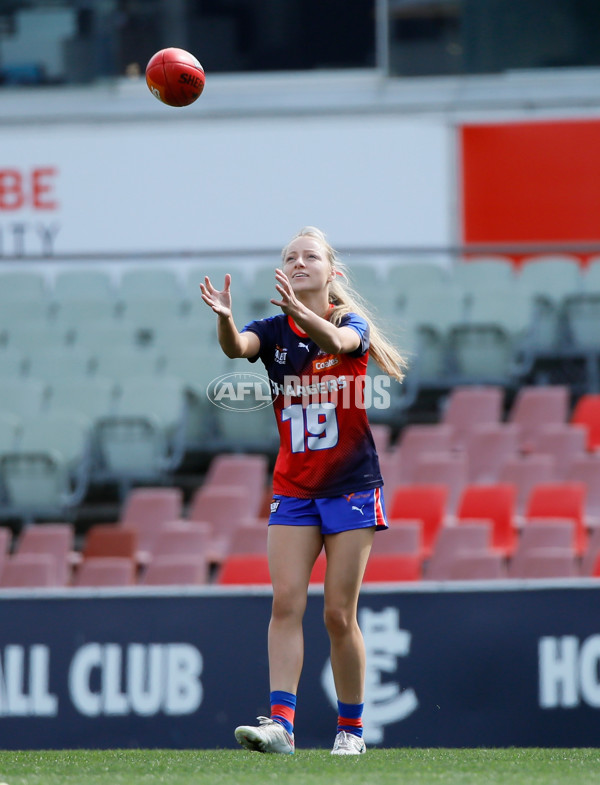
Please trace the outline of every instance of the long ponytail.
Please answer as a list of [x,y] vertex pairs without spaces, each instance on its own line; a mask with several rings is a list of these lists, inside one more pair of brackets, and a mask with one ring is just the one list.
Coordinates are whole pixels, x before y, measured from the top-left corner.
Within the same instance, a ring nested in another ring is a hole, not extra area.
[[[302,236],[315,237],[325,248],[331,266],[336,275],[329,288],[329,301],[335,306],[330,319],[333,324],[339,324],[344,315],[351,312],[361,316],[369,323],[370,335],[370,355],[379,368],[393,378],[402,381],[407,364],[404,358],[396,347],[385,337],[370,312],[369,306],[361,296],[351,285],[346,267],[341,261],[337,253],[327,240],[325,235],[320,229],[310,226],[305,226],[290,241]],[[287,245],[282,251],[282,260],[286,257]]]

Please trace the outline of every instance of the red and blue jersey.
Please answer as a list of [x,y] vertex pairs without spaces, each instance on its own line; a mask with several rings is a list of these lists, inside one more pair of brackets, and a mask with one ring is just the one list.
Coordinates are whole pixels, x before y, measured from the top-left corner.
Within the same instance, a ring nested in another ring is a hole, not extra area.
[[365,319],[354,313],[343,315],[340,325],[353,328],[360,336],[360,346],[354,352],[336,355],[324,352],[287,316],[282,314],[249,323],[243,328],[254,333],[260,338],[260,353],[251,362],[261,359],[268,374],[280,441],[280,446],[273,474],[273,490],[275,494],[309,499],[339,496],[382,486],[383,482],[378,459],[364,404],[364,387],[369,350],[369,326]]

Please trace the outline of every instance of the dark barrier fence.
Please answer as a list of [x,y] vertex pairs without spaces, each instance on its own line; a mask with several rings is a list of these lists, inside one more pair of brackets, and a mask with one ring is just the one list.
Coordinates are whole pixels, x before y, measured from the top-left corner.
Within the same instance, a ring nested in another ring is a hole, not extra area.
[[[266,639],[270,608],[270,592],[203,589],[184,591],[137,589],[128,592],[71,590],[51,593],[3,592],[0,598],[0,749],[99,747],[194,748],[233,747],[233,728],[269,711]],[[600,746],[600,586],[586,580],[555,584],[505,584],[364,588],[359,611],[368,657],[364,736],[371,746]],[[311,589],[305,621],[306,657],[298,698],[296,733],[298,747],[329,747],[334,737],[337,713],[328,659],[328,640],[322,623],[322,591]]]

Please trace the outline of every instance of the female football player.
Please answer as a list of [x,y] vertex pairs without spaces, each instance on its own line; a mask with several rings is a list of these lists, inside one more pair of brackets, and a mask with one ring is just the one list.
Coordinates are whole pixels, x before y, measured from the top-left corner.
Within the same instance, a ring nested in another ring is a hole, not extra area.
[[321,550],[325,549],[324,620],[330,640],[332,669],[338,701],[338,724],[332,755],[357,755],[365,752],[362,721],[365,672],[365,647],[357,619],[358,597],[375,530],[387,528],[382,492],[383,482],[362,396],[369,354],[385,373],[401,382],[405,362],[395,347],[383,337],[356,293],[348,285],[340,260],[323,233],[314,227],[305,227],[283,248],[281,268],[275,269],[275,297],[270,301],[281,309],[281,314],[249,323],[239,332],[232,315],[231,276],[226,274],[223,290],[217,291],[207,276],[200,286],[203,300],[217,315],[218,341],[227,357],[263,361],[269,378],[281,444],[273,473],[273,495],[268,531],[268,557],[274,596],[268,635],[271,717],[259,717],[259,726],[241,726],[235,729],[236,740],[249,750],[293,754],[296,695],[303,662],[304,647],[302,626],[311,571]]

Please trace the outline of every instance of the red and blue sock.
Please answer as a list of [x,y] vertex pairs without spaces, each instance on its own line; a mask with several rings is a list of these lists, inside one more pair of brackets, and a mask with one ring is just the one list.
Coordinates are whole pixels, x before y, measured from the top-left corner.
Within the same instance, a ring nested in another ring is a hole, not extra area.
[[337,732],[343,731],[350,733],[359,737],[363,737],[363,727],[362,716],[364,707],[364,703],[356,704],[350,704],[344,703],[338,700],[338,721]]
[[289,734],[293,734],[296,703],[296,695],[283,691],[273,691],[270,693],[271,713],[271,719],[282,724]]

